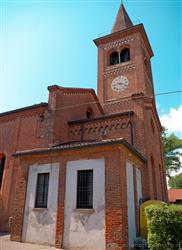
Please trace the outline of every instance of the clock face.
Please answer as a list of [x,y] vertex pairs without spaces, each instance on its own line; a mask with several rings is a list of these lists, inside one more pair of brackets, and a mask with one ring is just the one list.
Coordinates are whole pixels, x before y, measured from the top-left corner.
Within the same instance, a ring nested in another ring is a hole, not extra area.
[[128,86],[129,82],[127,77],[125,76],[119,76],[117,77],[112,81],[111,86],[113,91],[120,92],[124,91]]

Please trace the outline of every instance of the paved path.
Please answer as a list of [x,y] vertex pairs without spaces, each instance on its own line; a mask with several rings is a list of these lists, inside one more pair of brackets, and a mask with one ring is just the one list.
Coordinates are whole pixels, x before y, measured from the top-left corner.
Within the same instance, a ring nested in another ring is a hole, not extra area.
[[10,241],[10,236],[6,234],[0,234],[0,250],[60,250],[62,249],[58,249],[54,247],[44,246],[35,244],[23,243],[12,241]]

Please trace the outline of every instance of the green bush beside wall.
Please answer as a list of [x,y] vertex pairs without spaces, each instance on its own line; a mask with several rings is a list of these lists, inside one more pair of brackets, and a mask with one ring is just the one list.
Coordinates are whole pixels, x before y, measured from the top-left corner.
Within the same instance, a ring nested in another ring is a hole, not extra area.
[[148,245],[150,250],[182,250],[182,206],[180,205],[151,205],[147,207],[146,206],[145,210],[148,226]]

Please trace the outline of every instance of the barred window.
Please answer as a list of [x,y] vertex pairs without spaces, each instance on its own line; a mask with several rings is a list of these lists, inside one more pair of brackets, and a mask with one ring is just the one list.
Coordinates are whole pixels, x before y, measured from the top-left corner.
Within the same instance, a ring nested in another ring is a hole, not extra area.
[[42,174],[38,174],[37,181],[36,197],[35,204],[35,208],[47,208],[48,194],[49,178],[49,173],[40,173]]
[[77,208],[80,209],[89,209],[93,208],[93,170],[79,170],[77,173]]

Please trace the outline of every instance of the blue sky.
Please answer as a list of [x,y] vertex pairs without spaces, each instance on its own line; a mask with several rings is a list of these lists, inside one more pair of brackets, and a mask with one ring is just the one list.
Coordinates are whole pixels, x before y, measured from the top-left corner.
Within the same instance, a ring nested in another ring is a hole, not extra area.
[[[18,108],[42,102],[47,101],[48,95],[47,86],[54,84],[65,86],[94,88],[96,91],[97,81],[97,49],[92,40],[100,36],[108,34],[112,28],[119,5],[121,1],[68,1],[55,0],[50,1],[6,0],[1,0],[1,92],[0,94],[1,112]],[[144,25],[154,52],[154,56],[152,60],[154,84],[156,93],[173,91],[182,89],[182,21],[181,17],[182,9],[182,1],[126,1],[124,3],[128,13],[135,25],[141,21]],[[168,123],[171,123],[170,118],[175,112],[175,117],[179,117],[178,124],[182,116],[182,95],[178,94],[160,96],[156,98],[158,110],[161,117],[167,116]],[[182,132],[182,128],[170,129],[178,134]],[[173,119],[174,123],[178,122]]]

